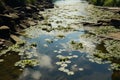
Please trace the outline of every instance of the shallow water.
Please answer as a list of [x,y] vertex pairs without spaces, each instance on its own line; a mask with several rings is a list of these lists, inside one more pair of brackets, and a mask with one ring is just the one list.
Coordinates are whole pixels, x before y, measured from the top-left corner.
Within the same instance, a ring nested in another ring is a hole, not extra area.
[[[39,25],[35,28],[28,29],[27,34],[28,32],[28,36],[34,37],[32,39],[30,38],[24,38],[30,43],[37,43],[37,47],[38,59],[40,62],[39,66],[32,68],[33,69],[29,68],[25,69],[19,80],[102,80],[111,80],[112,71],[110,71],[108,70],[109,64],[100,64],[89,61],[90,60],[86,57],[89,55],[89,52],[95,45],[89,41],[80,38],[81,35],[85,33],[84,29],[80,23],[80,22],[85,21],[86,16],[89,14],[86,9],[89,6],[87,2],[78,0],[59,0],[54,3],[56,7],[53,9],[47,10],[41,13],[46,17],[46,22],[51,24],[51,26],[48,26],[44,25],[44,26],[48,28],[50,27],[54,28],[65,27],[72,27],[76,30],[72,30],[64,31],[64,29],[60,31],[55,29],[50,32],[47,32],[39,29],[38,27],[43,26],[43,25]],[[61,56],[65,57],[72,56],[76,56],[74,57],[69,59],[70,63],[64,63],[68,65],[67,66],[63,68],[66,69],[74,73],[70,74],[64,71],[65,70],[60,70],[61,66],[62,65],[57,64],[57,61],[59,64],[60,60],[58,56],[58,55]],[[85,43],[83,44],[87,46],[86,50],[89,50],[87,51],[78,50],[74,49],[72,45],[70,45],[70,43],[72,40],[78,42]],[[63,35],[66,37],[59,38],[58,35]],[[50,40],[53,41],[49,43]]]
[[[90,6],[87,2],[80,0],[59,0],[54,3],[55,4],[55,8],[43,11],[44,12],[40,12],[45,18],[45,20],[41,21],[40,24],[25,30],[27,35],[28,36],[32,38],[22,37],[20,37],[27,41],[27,44],[32,43],[36,43],[37,45],[36,49],[35,49],[34,53],[37,53],[37,58],[40,63],[38,66],[30,68],[25,68],[23,72],[21,71],[18,72],[17,70],[13,73],[16,74],[17,74],[15,78],[15,75],[7,75],[13,77],[8,79],[4,75],[4,80],[16,80],[16,78],[18,78],[17,80],[117,80],[116,77],[118,74],[119,76],[119,72],[115,71],[108,70],[109,66],[109,64],[103,64],[92,62],[90,61],[88,57],[92,50],[95,49],[95,44],[90,41],[80,37],[82,35],[85,33],[84,27],[79,23],[87,20],[87,16],[89,13],[86,8],[88,8]],[[76,49],[76,47],[69,43],[72,41],[73,41],[81,43],[87,48],[84,49]],[[44,29],[45,30],[40,30],[44,28],[45,27],[51,29],[53,29],[48,32]],[[61,71],[61,68],[63,68],[62,65],[59,65],[60,62],[65,65],[68,65],[62,69]],[[65,60],[60,58],[59,56],[63,56],[61,57],[66,59]],[[63,27],[62,29],[58,29],[61,27]],[[0,72],[2,75],[3,73],[4,72]],[[47,25],[47,24],[51,24],[52,25]],[[73,73],[69,73],[69,71],[71,72]],[[69,27],[71,28],[66,28]],[[3,68],[2,66],[1,69]]]

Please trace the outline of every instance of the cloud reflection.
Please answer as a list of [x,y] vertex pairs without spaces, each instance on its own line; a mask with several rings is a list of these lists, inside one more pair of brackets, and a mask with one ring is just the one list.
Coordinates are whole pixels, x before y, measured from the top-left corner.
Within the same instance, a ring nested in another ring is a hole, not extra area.
[[52,60],[48,55],[40,54],[39,53],[39,58],[38,59],[40,62],[39,66],[43,68],[46,68],[53,69]]
[[42,76],[43,75],[39,72],[41,71],[37,71],[31,70],[26,68],[23,73],[19,78],[18,80],[40,80],[40,79]]

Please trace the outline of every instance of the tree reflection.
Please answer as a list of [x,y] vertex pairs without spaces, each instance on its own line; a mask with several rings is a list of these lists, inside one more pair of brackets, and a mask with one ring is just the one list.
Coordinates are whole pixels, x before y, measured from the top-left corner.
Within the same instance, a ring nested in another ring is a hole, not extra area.
[[18,76],[21,75],[22,71],[18,68],[14,66],[15,62],[19,61],[20,60],[20,56],[19,56],[15,53],[10,53],[12,54],[8,53],[5,55],[0,56],[0,59],[4,59],[4,61],[2,62],[0,62],[0,77],[1,75],[0,80],[16,80],[20,77]]

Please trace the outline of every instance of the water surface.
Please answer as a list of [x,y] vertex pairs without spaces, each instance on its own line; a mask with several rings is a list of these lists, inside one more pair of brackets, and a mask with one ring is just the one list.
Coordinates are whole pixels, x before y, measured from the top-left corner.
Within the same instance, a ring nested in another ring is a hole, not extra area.
[[[43,12],[42,13],[45,18],[41,23],[34,28],[31,28],[26,31],[28,35],[29,36],[34,38],[23,38],[26,40],[30,43],[37,43],[37,47],[36,51],[38,55],[38,59],[40,62],[39,66],[32,68],[26,68],[21,76],[20,76],[19,80],[102,80],[111,80],[112,71],[108,70],[109,64],[100,64],[89,61],[89,60],[87,57],[92,49],[94,49],[95,45],[89,41],[79,37],[85,33],[84,28],[80,23],[81,22],[86,20],[86,16],[90,13],[85,9],[90,6],[89,5],[87,2],[80,0],[59,0],[55,2],[54,1],[55,7],[56,8],[52,9],[46,10]],[[57,55],[65,57],[70,56],[75,56],[67,61],[70,61],[65,68],[73,73],[70,75],[63,71],[60,71],[61,66],[56,64],[58,62],[60,62],[60,60]],[[87,50],[86,52],[81,50],[81,49],[76,50],[70,44],[71,41],[74,41],[82,43],[87,46],[86,49]],[[41,29],[43,26],[47,28],[51,28],[54,29],[49,32],[44,31],[46,30],[41,30]],[[63,28],[71,27],[74,29],[70,30],[65,31],[65,29],[60,30],[56,30],[61,27],[65,27]],[[60,35],[65,35],[62,38],[58,37]],[[51,24],[50,26],[45,24],[49,24],[47,23]],[[49,42],[50,39],[53,42]]]

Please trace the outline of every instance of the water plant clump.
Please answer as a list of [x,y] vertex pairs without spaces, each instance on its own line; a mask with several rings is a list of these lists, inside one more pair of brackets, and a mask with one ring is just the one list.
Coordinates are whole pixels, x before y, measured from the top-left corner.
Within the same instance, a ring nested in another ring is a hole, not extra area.
[[104,20],[115,19],[119,19],[120,18],[119,14],[116,14],[112,12],[99,9],[94,6],[89,6],[87,9],[87,10],[89,13],[86,19],[88,22],[97,22],[99,20]]
[[[55,63],[60,66],[58,69],[58,70],[63,72],[66,73],[68,74],[66,75],[74,75],[74,71],[72,69],[68,69],[68,65],[71,63],[71,59],[74,58],[78,58],[78,56],[76,55],[65,56],[61,55],[60,55],[55,56],[59,59],[59,61]],[[79,70],[79,69],[78,68],[78,70]],[[81,71],[82,71],[82,70],[81,69]]]
[[35,59],[30,59],[32,60],[21,60],[15,63],[15,66],[18,66],[22,68],[29,67],[27,66],[32,67],[36,66],[40,63]]
[[[28,44],[30,45],[25,45],[26,42],[24,41],[22,42],[16,43],[16,44],[11,46],[7,49],[2,51],[0,55],[4,55],[3,54],[5,55],[9,53],[10,54],[16,54],[20,56],[21,58],[21,60],[15,63],[15,66],[20,66],[18,67],[24,68],[29,65],[30,66],[34,66],[38,64],[37,60],[36,57],[37,59],[35,48],[36,50],[35,46],[36,48],[36,43]],[[33,49],[34,52],[32,52]]]
[[57,37],[60,38],[64,38],[66,36],[62,34],[58,34]]
[[111,53],[111,57],[115,58],[120,59],[120,46],[119,48],[120,44],[120,41],[112,40],[105,40],[105,45],[106,49],[109,53],[110,55]]
[[115,70],[116,70],[120,71],[120,64],[114,63],[113,62],[110,66],[110,69]]
[[72,40],[70,43],[75,50],[83,49],[84,48],[82,43],[80,42],[76,42]]
[[34,47],[38,46],[37,45],[36,43],[33,43],[29,46]]
[[45,41],[49,43],[53,43],[53,40],[49,39],[45,39]]
[[96,58],[97,59],[98,59],[102,62],[100,63],[104,63],[104,61],[107,61],[111,63],[111,69],[116,70],[120,70],[120,61],[119,63],[120,57],[120,46],[119,48],[120,44],[120,41],[112,40],[104,40],[104,45],[107,52],[106,53],[99,49],[100,50],[95,50],[93,55],[94,57],[95,62],[97,62]]
[[72,31],[76,30],[74,28],[67,26],[69,27],[64,27],[59,25],[56,29],[55,27],[54,30],[64,31],[65,32]]
[[[91,42],[95,43],[96,45],[95,50],[94,48],[91,55],[93,56],[91,60],[91,57],[90,60],[91,62],[95,62],[99,64],[103,64],[107,62],[109,62],[112,66],[111,69],[116,70],[120,69],[119,64],[120,66],[120,61],[119,63],[120,57],[120,49],[119,45],[120,47],[120,41],[118,40],[113,39],[115,38],[109,39],[108,37],[110,37],[107,35],[110,33],[114,33],[119,32],[119,29],[117,29],[112,26],[104,26],[97,28],[94,30],[93,31],[94,35],[92,34],[87,33],[82,36],[84,38],[91,40]],[[114,64],[115,64],[117,65],[112,65]],[[108,36],[107,38],[106,36],[107,36]],[[100,37],[101,36],[103,37]]]
[[5,53],[12,52],[17,52],[18,53],[22,51],[19,49],[19,48],[25,45],[25,41],[23,41],[16,43],[16,44],[9,47],[7,48],[9,49],[3,50],[1,51],[0,55],[7,54]]
[[119,32],[120,30],[115,28],[112,26],[100,26],[99,28],[95,29],[95,33],[98,35],[100,35],[105,34],[103,35],[110,33],[112,33]]

